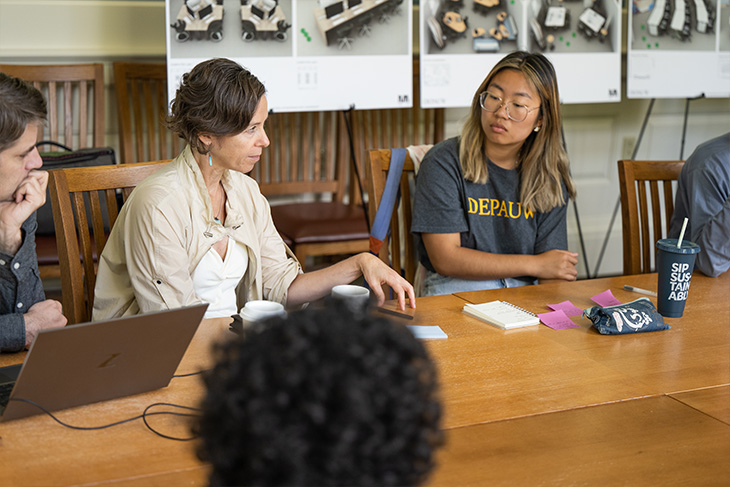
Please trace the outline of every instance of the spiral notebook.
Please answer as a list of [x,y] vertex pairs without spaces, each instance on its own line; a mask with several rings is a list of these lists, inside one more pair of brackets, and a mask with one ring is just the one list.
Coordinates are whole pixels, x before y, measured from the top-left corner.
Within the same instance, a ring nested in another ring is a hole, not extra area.
[[525,310],[505,301],[494,301],[480,304],[468,304],[464,305],[463,312],[480,319],[488,323],[503,329],[509,329],[535,325],[539,325],[540,321],[535,314]]

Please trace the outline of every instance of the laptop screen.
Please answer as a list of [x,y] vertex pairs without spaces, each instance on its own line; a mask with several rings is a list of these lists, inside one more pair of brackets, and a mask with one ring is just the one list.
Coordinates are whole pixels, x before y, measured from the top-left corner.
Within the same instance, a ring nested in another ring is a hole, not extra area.
[[26,402],[11,400],[15,398],[33,401],[52,411],[139,393],[161,388],[168,384],[176,370],[203,317],[207,303],[177,309],[41,331],[31,346],[13,389],[11,398],[0,420],[5,421],[41,413],[40,409]]

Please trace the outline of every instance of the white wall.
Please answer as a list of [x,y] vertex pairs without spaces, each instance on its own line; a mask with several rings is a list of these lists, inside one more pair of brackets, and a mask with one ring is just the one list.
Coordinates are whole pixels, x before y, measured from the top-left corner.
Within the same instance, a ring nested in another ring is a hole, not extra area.
[[[46,63],[105,62],[107,85],[107,144],[118,147],[111,64],[114,60],[152,60],[161,61],[165,59],[165,2],[157,0],[122,1],[108,0],[0,0],[0,63]],[[612,104],[568,105],[563,107],[565,135],[573,172],[578,188],[577,206],[591,274],[595,272],[596,263],[618,196],[617,159],[630,158],[649,104],[649,100],[626,100]],[[638,151],[637,159],[679,160],[684,118],[685,100],[657,100]],[[704,99],[691,102],[683,158],[687,157],[699,142],[730,131],[730,99]],[[614,224],[600,271],[601,275],[620,274],[622,269],[620,214]],[[466,110],[448,109],[447,114],[447,135],[456,135]],[[569,212],[569,239],[573,250],[580,251],[576,219],[572,207]],[[586,271],[581,257],[580,273],[585,278]]]
[[113,85],[113,73],[111,63],[119,60],[164,62],[166,54],[165,35],[165,2],[157,0],[121,1],[111,0],[0,0],[0,63],[10,64],[95,63],[101,62],[105,64],[106,94],[106,143],[118,149],[117,118]]
[[123,56],[165,56],[164,1],[66,0],[0,0],[0,57],[4,60],[36,60],[40,59],[93,60]]

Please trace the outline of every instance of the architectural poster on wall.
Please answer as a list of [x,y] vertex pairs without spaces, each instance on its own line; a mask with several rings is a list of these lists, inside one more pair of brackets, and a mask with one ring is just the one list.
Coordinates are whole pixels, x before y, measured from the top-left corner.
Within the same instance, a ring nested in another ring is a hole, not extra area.
[[412,86],[412,0],[166,0],[168,85],[171,100],[182,76],[199,62],[214,57],[227,57],[246,67],[266,85],[269,108],[277,112],[411,107],[413,99]]
[[730,0],[634,0],[629,11],[627,42],[627,97],[632,98],[669,98],[730,97]]
[[474,92],[493,66],[510,51],[519,50],[544,53],[553,63],[557,73],[561,102],[569,103],[619,102],[621,95],[621,8],[619,0],[552,1],[548,0],[420,0],[420,51],[421,103],[424,108],[469,106]]

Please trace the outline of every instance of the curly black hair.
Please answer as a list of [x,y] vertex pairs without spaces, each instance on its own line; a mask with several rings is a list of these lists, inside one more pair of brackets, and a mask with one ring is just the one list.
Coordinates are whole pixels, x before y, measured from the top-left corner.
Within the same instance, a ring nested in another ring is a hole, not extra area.
[[357,317],[342,307],[334,304],[324,309],[294,312],[287,319],[270,322],[260,329],[218,347],[217,365],[204,378],[208,393],[202,403],[202,417],[193,429],[203,438],[198,453],[201,459],[212,464],[210,485],[287,485],[360,485],[367,486],[416,485],[424,481],[434,465],[434,452],[444,442],[440,426],[441,412],[436,369],[425,348],[405,326],[394,324],[384,318],[369,315]]

